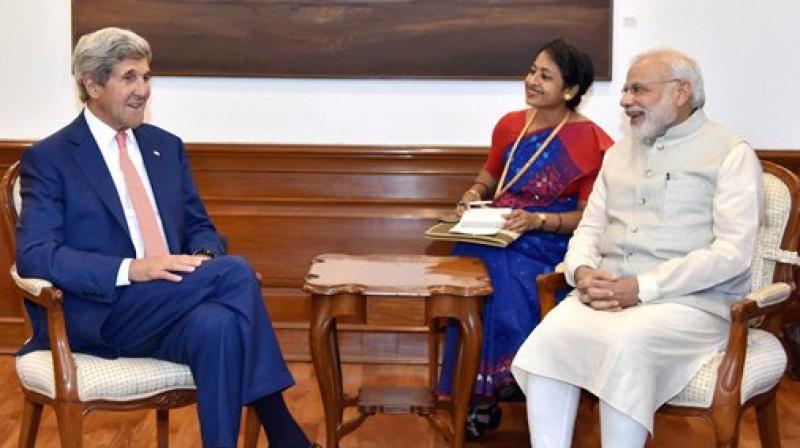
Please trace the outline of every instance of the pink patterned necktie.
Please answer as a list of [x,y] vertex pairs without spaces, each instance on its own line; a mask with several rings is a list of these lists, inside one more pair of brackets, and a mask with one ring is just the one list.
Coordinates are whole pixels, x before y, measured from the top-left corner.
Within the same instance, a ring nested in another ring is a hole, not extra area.
[[124,130],[118,132],[115,137],[119,150],[120,166],[127,189],[132,203],[143,241],[145,250],[145,256],[149,257],[169,254],[160,232],[153,207],[148,197],[141,179],[130,159],[127,152],[126,139],[126,134]]

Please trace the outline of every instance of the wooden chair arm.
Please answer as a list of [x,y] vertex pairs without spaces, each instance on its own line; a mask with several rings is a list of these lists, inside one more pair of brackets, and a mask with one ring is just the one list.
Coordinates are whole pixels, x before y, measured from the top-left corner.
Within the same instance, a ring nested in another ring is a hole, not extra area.
[[723,358],[719,366],[712,407],[724,407],[731,410],[738,409],[741,399],[740,395],[747,345],[747,340],[750,320],[757,317],[773,315],[782,312],[787,305],[793,288],[787,283],[774,283],[751,293],[746,297],[733,303],[731,307],[731,326],[728,341]]
[[19,276],[15,265],[12,265],[10,272],[13,282],[19,293],[33,302],[43,307],[47,308],[57,302],[61,302],[63,297],[60,290],[54,287],[49,281],[36,278],[23,278]]
[[20,277],[17,272],[15,265],[11,267],[11,277],[18,292],[32,302],[47,309],[48,333],[51,349],[55,378],[56,396],[66,401],[79,402],[78,392],[77,375],[75,363],[67,336],[63,310],[63,292],[46,280]]
[[780,311],[786,306],[793,290],[792,285],[783,282],[779,282],[768,285],[748,294],[745,299],[735,302],[732,306],[732,315],[741,314],[747,319],[751,319],[755,317],[764,316]]
[[539,297],[540,311],[540,318],[544,318],[546,314],[550,312],[556,305],[556,291],[568,288],[565,276],[563,272],[550,272],[552,273],[541,274],[537,276],[537,288]]

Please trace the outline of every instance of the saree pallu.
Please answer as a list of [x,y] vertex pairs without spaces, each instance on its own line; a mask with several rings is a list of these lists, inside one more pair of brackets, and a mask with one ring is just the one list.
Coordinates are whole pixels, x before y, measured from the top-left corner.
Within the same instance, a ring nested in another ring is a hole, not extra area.
[[[556,265],[563,260],[570,235],[541,231],[528,231],[505,249],[467,243],[457,243],[452,255],[477,257],[485,263],[495,293],[488,297],[483,306],[483,344],[472,402],[494,398],[498,389],[505,385],[515,383],[511,371],[511,363],[518,349],[541,319],[536,282],[536,275],[553,271]],[[493,202],[492,206],[522,208],[529,212],[562,213],[576,210],[579,197],[577,185],[581,179],[592,178],[599,166],[588,172],[578,166],[573,159],[574,150],[586,150],[580,147],[597,142],[577,141],[571,152],[565,145],[565,140],[569,143],[570,138],[562,139],[566,126],[561,134],[550,143],[527,171],[503,194]],[[452,379],[458,348],[458,328],[451,322],[446,331],[445,349],[437,394],[449,396],[452,390]],[[533,133],[521,140],[508,169],[507,179],[512,179],[549,135],[549,129]],[[511,150],[507,149],[504,158],[508,157]]]

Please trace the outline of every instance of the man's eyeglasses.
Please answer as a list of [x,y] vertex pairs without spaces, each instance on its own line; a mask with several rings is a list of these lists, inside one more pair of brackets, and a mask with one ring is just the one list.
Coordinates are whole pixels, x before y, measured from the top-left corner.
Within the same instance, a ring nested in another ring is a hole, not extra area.
[[643,82],[637,82],[629,86],[625,84],[621,90],[622,95],[629,93],[635,96],[640,96],[648,93],[652,90],[649,86],[658,84],[662,84],[681,81],[682,80],[675,78],[664,80],[659,81]]

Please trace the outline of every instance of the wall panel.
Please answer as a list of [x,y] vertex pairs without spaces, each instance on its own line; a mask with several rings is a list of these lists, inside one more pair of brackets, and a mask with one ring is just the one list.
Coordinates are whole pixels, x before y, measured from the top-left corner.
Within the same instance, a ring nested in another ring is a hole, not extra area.
[[[11,279],[8,274],[13,258],[13,250],[4,243],[0,243],[3,247],[0,247],[0,353],[14,352],[26,337],[26,329],[21,300],[13,291]],[[0,141],[0,169],[3,174],[11,164],[18,160],[23,150],[29,146],[30,142],[14,141]],[[0,234],[4,242],[6,229],[0,227]],[[4,220],[0,220],[0,226],[5,226]]]
[[[309,297],[300,289],[311,259],[318,254],[334,252],[357,254],[384,253],[411,254],[448,254],[451,244],[425,240],[422,233],[441,216],[451,212],[460,193],[469,186],[485,156],[485,148],[454,148],[187,144],[195,179],[212,219],[229,241],[229,252],[246,256],[263,277],[265,301],[288,359],[308,359],[307,332],[310,308]],[[374,304],[367,325],[347,325],[342,333],[344,359],[393,362],[422,362],[425,358],[425,335],[420,331],[425,312],[414,298],[399,302]],[[11,296],[7,275],[0,275],[0,350],[11,351],[22,342],[22,320],[18,299]],[[6,166],[18,158],[28,142],[0,142],[0,154]],[[411,326],[403,332],[393,333],[398,327],[390,324],[399,313]],[[5,253],[0,261],[0,271],[5,272],[10,264],[10,254]],[[378,332],[363,332],[365,328]]]
[[[485,156],[485,148],[467,147],[429,148],[425,147],[333,146],[213,144],[186,144],[199,190],[216,225],[229,238],[229,252],[245,256],[263,276],[265,300],[287,359],[308,359],[307,329],[310,310],[309,297],[300,289],[311,258],[318,254],[335,252],[357,254],[383,253],[440,255],[449,253],[450,244],[425,240],[421,233],[439,217],[451,211],[455,201],[475,176]],[[404,301],[376,302],[371,308],[367,325],[345,325],[341,334],[343,358],[347,360],[373,362],[425,362],[425,336],[422,332],[423,310],[415,298]],[[0,253],[0,352],[14,351],[24,339],[24,322],[18,298],[12,295],[8,273],[12,254],[5,248]],[[30,142],[0,141],[0,166],[3,170],[17,159]],[[759,151],[761,157],[800,171],[800,153],[793,151]],[[410,326],[403,332],[395,333],[398,318]]]

